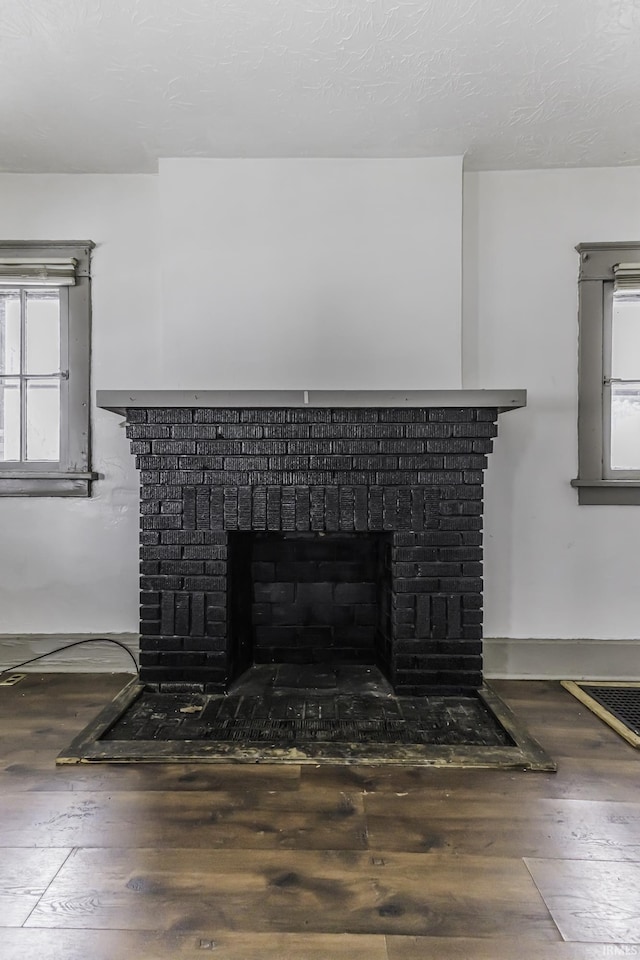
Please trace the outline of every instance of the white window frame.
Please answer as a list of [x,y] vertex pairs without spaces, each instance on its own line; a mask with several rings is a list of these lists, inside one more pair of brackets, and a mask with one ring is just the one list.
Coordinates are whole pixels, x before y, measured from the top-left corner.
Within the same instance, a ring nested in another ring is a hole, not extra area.
[[620,263],[640,263],[640,241],[620,243],[581,243],[576,248],[580,256],[578,312],[579,334],[578,395],[578,477],[570,482],[578,491],[579,505],[640,505],[640,471],[612,471],[610,467],[610,379],[612,315],[615,268]]
[[[74,285],[60,287],[61,353],[61,370],[65,371],[60,390],[60,460],[50,464],[41,462],[0,462],[0,496],[43,496],[88,497],[91,492],[91,481],[98,476],[90,470],[90,338],[91,296],[90,257],[94,244],[90,241],[0,241],[0,257],[36,260],[45,263],[50,258],[72,258],[76,261]],[[15,287],[20,290],[23,286],[16,281]]]

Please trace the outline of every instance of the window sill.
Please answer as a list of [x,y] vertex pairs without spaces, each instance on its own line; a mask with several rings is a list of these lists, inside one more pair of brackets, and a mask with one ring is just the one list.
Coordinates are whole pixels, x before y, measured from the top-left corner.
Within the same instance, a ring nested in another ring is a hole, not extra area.
[[625,479],[621,480],[589,479],[573,479],[570,484],[578,490],[578,501],[580,505],[640,505],[640,480]]
[[91,482],[98,478],[98,474],[91,472],[46,472],[38,473],[19,471],[0,471],[0,497],[89,497],[91,493]]

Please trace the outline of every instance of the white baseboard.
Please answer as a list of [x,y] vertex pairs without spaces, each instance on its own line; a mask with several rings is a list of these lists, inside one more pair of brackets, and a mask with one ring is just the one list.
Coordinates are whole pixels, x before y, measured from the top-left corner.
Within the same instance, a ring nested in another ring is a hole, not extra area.
[[[640,680],[640,640],[542,639],[485,638],[484,643],[484,672],[487,679],[507,679]],[[20,668],[20,672],[111,672],[134,673],[133,663],[124,651],[114,644],[98,642],[100,638],[115,639],[126,645],[138,660],[139,636],[131,633],[106,634],[52,634],[0,635],[0,670],[12,668],[23,661],[85,639],[94,641],[54,655]]]
[[139,635],[130,633],[88,634],[46,634],[0,635],[0,670],[9,669],[24,661],[83,640],[97,641],[74,647],[66,652],[58,653],[20,668],[19,672],[47,672],[81,673],[100,672],[135,673],[134,666],[128,654],[113,643],[99,642],[101,638],[117,640],[128,648],[138,661]]
[[521,639],[485,638],[483,646],[484,656],[484,675],[489,679],[560,679],[583,680],[640,680],[640,640],[554,639]]

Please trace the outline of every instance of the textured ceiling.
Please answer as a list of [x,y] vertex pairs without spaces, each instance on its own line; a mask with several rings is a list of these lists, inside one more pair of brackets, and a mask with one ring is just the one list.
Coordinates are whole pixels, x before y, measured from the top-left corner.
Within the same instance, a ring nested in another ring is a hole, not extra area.
[[0,170],[34,172],[155,172],[158,157],[390,156],[394,157],[466,154],[466,168],[477,169],[640,163],[640,0],[0,0]]

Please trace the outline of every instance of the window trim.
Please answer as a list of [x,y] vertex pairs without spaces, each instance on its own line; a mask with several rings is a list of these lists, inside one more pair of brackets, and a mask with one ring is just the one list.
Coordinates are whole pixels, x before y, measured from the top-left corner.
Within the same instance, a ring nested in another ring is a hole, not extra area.
[[90,468],[90,328],[91,324],[90,267],[91,252],[95,245],[92,241],[0,241],[0,255],[7,257],[21,257],[40,258],[44,261],[53,256],[76,258],[75,285],[62,287],[67,305],[67,323],[61,324],[61,337],[67,341],[61,345],[63,357],[66,346],[66,366],[70,377],[62,382],[59,469],[53,464],[42,462],[31,465],[6,463],[0,463],[0,496],[43,496],[88,497],[91,492],[91,481],[98,477]]
[[610,306],[614,277],[614,266],[620,262],[640,262],[640,241],[613,243],[582,243],[575,247],[580,256],[578,291],[578,315],[579,337],[578,367],[578,477],[570,482],[578,491],[579,505],[627,505],[640,504],[640,480],[629,476],[613,479],[606,475],[611,472],[604,460],[606,433],[604,421],[605,365],[609,349],[605,341],[605,331],[610,325],[607,320],[607,310]]

